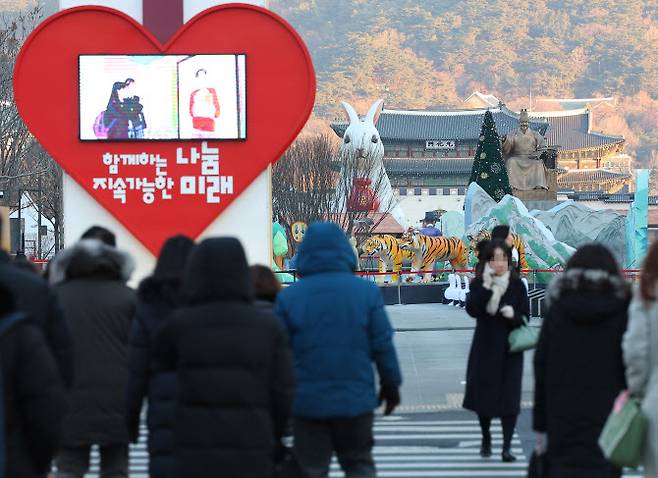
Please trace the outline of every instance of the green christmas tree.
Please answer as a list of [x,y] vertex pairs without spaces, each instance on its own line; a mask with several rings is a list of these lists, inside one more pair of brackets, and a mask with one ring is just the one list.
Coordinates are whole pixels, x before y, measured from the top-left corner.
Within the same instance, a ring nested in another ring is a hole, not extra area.
[[500,141],[491,112],[486,111],[480,134],[469,183],[475,182],[485,190],[496,202],[500,202],[506,193],[512,195],[506,168],[502,156]]

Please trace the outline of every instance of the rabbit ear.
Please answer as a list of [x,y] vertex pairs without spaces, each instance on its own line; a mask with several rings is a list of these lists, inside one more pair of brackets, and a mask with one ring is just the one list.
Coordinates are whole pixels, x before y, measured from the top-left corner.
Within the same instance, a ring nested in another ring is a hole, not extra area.
[[360,122],[359,116],[358,115],[354,108],[348,103],[344,101],[343,100],[342,105],[348,117],[350,124],[356,124]]
[[366,117],[366,121],[370,121],[374,125],[376,124],[383,108],[383,99],[379,99],[373,103],[368,112]]

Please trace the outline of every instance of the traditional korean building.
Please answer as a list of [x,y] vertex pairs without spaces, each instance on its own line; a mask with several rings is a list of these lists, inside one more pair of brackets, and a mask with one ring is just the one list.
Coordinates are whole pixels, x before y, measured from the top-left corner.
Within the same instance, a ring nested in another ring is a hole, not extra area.
[[[463,196],[467,186],[484,115],[487,109],[492,112],[498,133],[503,136],[518,128],[518,114],[498,101],[497,106],[478,107],[467,109],[436,111],[383,110],[377,124],[385,149],[384,163],[392,185],[399,196]],[[592,131],[591,111],[586,108],[558,111],[530,112],[530,127],[545,136],[549,146],[558,146],[558,188],[576,191],[602,191],[614,193],[624,189],[630,182],[630,157],[620,154],[624,145],[624,136],[614,136]],[[470,98],[472,104],[490,105],[498,100],[494,97],[475,92]],[[347,125],[343,122],[335,122],[331,126],[341,138]],[[618,156],[624,158],[620,165],[615,161]]]
[[[426,194],[432,195],[453,194],[463,195],[467,186],[484,115],[486,109],[477,108],[468,110],[425,111],[383,110],[376,125],[379,131],[385,150],[384,163],[393,188],[401,195]],[[518,128],[518,115],[503,106],[489,109],[493,115],[498,133],[507,134]],[[546,121],[532,119],[530,123],[531,128],[545,135],[549,125]],[[342,137],[348,123],[336,122],[331,125],[338,136]]]
[[596,132],[592,130],[592,111],[587,108],[560,111],[528,112],[531,118],[547,121],[550,126],[546,135],[547,144],[558,147],[558,188],[579,191],[603,191],[616,194],[631,183],[631,164],[630,157],[621,154],[625,143],[624,137]]

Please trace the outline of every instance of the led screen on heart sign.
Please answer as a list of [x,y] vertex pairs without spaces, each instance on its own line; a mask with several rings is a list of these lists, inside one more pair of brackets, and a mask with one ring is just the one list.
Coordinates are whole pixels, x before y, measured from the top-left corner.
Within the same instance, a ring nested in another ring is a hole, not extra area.
[[218,54],[214,55],[79,55],[79,134],[82,141],[171,140],[215,139],[246,139],[246,89],[245,54]]

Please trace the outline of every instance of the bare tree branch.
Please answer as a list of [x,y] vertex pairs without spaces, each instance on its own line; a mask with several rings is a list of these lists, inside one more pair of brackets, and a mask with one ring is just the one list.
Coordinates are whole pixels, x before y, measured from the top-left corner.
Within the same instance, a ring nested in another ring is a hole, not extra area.
[[43,169],[41,170],[24,173],[12,176],[5,176],[7,175],[0,176],[0,180],[10,180],[23,178],[41,174],[46,173],[50,170],[47,169]]
[[379,198],[384,187],[388,184],[386,175],[380,159],[371,157],[355,159],[349,156],[340,154],[335,138],[325,135],[302,137],[295,141],[273,168],[272,188],[273,198],[273,213],[280,223],[288,228],[297,221],[302,221],[308,224],[315,221],[333,221],[349,235],[356,234],[363,237],[368,236],[381,222],[394,205],[391,197],[386,204],[379,204],[374,214],[372,201],[362,207],[347,207],[357,199],[368,199],[352,197],[358,192],[357,182],[367,180],[369,190],[374,198]]

